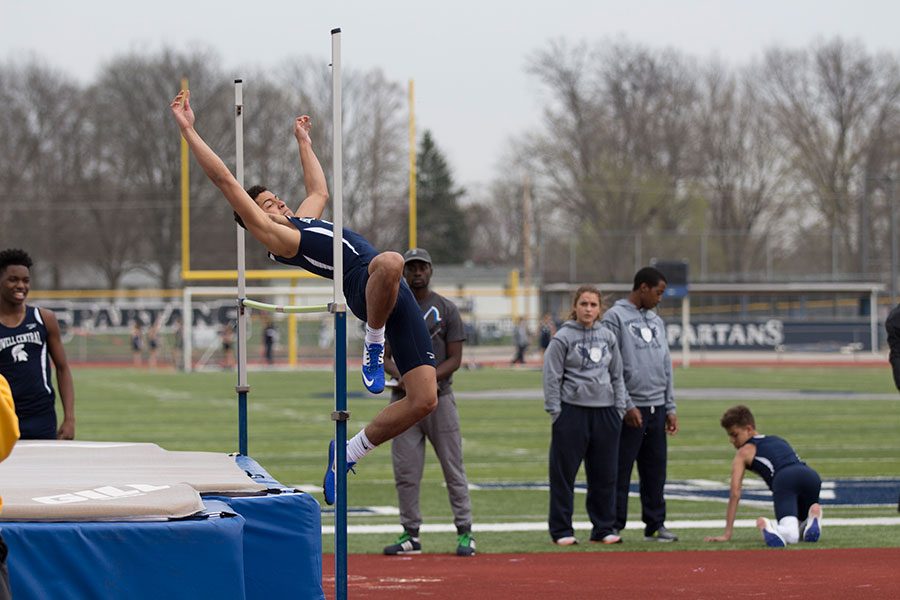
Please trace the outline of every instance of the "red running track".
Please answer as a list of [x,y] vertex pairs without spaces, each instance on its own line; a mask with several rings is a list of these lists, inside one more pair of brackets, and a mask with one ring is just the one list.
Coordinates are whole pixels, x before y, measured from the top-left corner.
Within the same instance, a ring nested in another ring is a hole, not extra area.
[[[900,548],[870,549],[778,550],[653,552],[502,554],[484,554],[469,558],[430,554],[407,557],[387,557],[379,555],[351,555],[348,559],[348,597],[353,600],[410,600],[414,599],[523,600],[551,599],[572,600],[609,598],[615,600],[644,599],[834,599],[849,600],[860,598],[868,600],[900,598]],[[323,585],[327,598],[334,599],[333,554],[323,557]]]

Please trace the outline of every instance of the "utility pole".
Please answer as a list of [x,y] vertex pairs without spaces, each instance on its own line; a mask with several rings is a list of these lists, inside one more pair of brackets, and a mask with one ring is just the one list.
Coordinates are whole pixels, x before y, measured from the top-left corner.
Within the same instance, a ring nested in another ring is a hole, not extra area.
[[532,286],[532,257],[531,238],[532,220],[530,179],[526,173],[524,178],[523,187],[523,257],[524,285],[525,291],[523,295],[524,299],[524,317],[527,323],[530,321],[531,294]]
[[865,177],[862,200],[860,205],[859,220],[859,234],[860,274],[861,280],[866,280],[869,268],[869,262],[868,229],[869,217],[868,212],[870,184],[869,177]]
[[417,192],[416,183],[417,179],[416,170],[416,138],[414,90],[414,80],[410,79],[408,83],[408,105],[409,109],[408,126],[409,148],[409,202],[408,237],[410,249],[417,247]]
[[891,304],[897,304],[897,279],[898,257],[898,243],[897,220],[896,195],[896,176],[890,175],[886,178],[890,188],[890,241],[891,245],[890,266],[890,284]]

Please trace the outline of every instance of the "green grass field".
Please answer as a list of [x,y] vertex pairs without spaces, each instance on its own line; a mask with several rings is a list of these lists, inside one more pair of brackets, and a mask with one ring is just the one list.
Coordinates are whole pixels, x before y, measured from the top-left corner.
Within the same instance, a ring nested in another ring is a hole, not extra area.
[[[753,409],[761,432],[786,436],[801,456],[826,479],[845,477],[900,477],[900,402],[887,367],[777,368],[696,367],[676,371],[676,388],[807,390],[888,395],[883,399],[770,399],[742,401]],[[76,369],[77,437],[83,440],[150,441],[172,450],[236,451],[237,444],[236,377],[234,373],[183,373],[126,369]],[[332,373],[315,371],[251,372],[249,454],[286,485],[320,486],[328,441],[332,436]],[[458,399],[469,483],[545,482],[549,426],[540,398]],[[733,451],[717,421],[723,410],[739,401],[724,396],[679,402],[680,433],[670,440],[669,479],[710,479],[727,482]],[[546,522],[547,492],[534,490],[472,490],[475,530],[480,552],[522,552],[555,551],[546,532],[478,532],[479,523]],[[848,526],[827,528],[828,517],[897,517],[897,506],[860,508],[827,507],[825,535],[818,547],[859,547],[900,546],[898,527]],[[365,459],[349,479],[349,506],[396,506],[389,448],[381,448]],[[624,532],[625,543],[602,551],[678,549],[741,549],[761,547],[757,530],[746,528],[737,530],[734,541],[723,545],[704,544],[703,535],[719,534],[720,530],[680,529],[681,541],[673,545],[645,544],[638,529]],[[456,391],[539,390],[542,376],[538,370],[485,369],[459,372],[454,380]],[[421,503],[426,524],[451,524],[452,519],[439,467],[429,447]],[[669,500],[668,520],[724,519],[725,503]],[[387,398],[365,398],[355,373],[350,373],[351,436],[382,407]],[[396,534],[350,534],[350,552],[379,552]],[[423,533],[424,552],[452,553],[455,543],[454,533]],[[393,524],[401,532],[396,516],[350,516],[350,525]],[[741,506],[739,520],[771,514],[771,508]],[[585,521],[584,495],[576,495],[575,521]],[[586,544],[562,551],[597,551],[596,547]],[[629,517],[639,517],[638,501],[632,500]],[[323,537],[325,551],[332,547],[332,536]],[[332,517],[323,514],[323,525],[332,525]]]

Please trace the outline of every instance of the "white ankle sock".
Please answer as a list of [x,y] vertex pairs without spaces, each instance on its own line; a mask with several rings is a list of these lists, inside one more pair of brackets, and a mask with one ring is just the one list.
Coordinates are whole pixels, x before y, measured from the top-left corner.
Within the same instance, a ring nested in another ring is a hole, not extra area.
[[357,462],[372,451],[376,447],[368,439],[363,429],[347,442],[347,462]]
[[384,345],[385,341],[385,326],[375,329],[371,328],[367,323],[365,329],[365,343],[370,344],[375,343]]
[[784,539],[787,544],[796,544],[799,540],[799,521],[797,517],[791,516],[787,516],[779,520],[775,528]]

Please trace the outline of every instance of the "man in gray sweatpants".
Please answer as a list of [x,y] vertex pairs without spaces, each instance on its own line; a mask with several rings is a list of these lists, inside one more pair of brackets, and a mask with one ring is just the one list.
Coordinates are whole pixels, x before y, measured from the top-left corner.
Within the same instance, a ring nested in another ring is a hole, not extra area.
[[[475,540],[471,533],[472,521],[471,505],[463,460],[459,418],[452,389],[452,375],[461,366],[463,342],[467,339],[459,311],[453,302],[431,290],[429,286],[433,270],[431,257],[426,250],[415,248],[404,254],[404,276],[417,300],[432,341],[438,388],[438,406],[432,413],[392,440],[392,459],[399,504],[400,518],[404,531],[394,544],[384,547],[384,555],[420,554],[422,549],[419,534],[422,518],[419,506],[420,490],[425,458],[425,439],[430,441],[441,464],[457,531],[456,555],[461,556],[475,556]],[[388,345],[385,356],[385,371],[394,377],[399,377],[399,372],[390,357]],[[392,392],[392,403],[405,395],[402,378]]]
[[667,435],[675,435],[678,430],[671,361],[664,322],[653,310],[661,300],[666,287],[666,279],[660,271],[652,267],[644,267],[635,274],[632,291],[627,298],[618,300],[603,316],[601,323],[615,334],[621,352],[625,385],[628,395],[619,446],[615,529],[619,532],[624,529],[627,519],[629,489],[633,466],[637,461],[640,484],[640,494],[645,541],[676,542],[678,537],[665,527],[666,507],[664,496],[667,466]]

